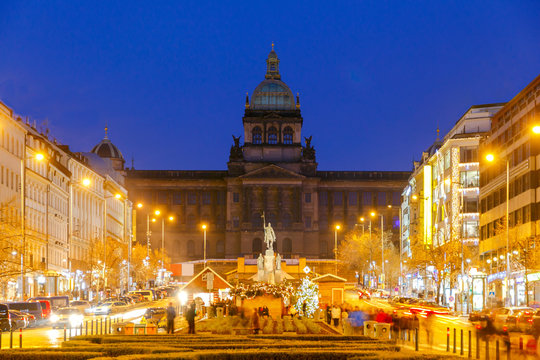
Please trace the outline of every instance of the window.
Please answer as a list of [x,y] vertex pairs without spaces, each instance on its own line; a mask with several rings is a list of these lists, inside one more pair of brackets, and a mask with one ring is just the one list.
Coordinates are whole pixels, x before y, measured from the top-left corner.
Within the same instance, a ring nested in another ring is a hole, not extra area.
[[305,193],[305,202],[307,203],[311,203],[311,193]]
[[476,147],[461,147],[460,150],[460,162],[463,163],[478,162],[478,151]]
[[334,192],[333,197],[334,202],[333,200],[334,205],[339,205],[337,206],[343,205],[343,193],[341,192]]
[[466,238],[470,238],[477,237],[479,236],[478,229],[478,221],[465,221],[463,224],[463,237]]
[[319,204],[325,206],[328,204],[328,193],[326,192],[320,192],[319,195]]
[[324,258],[328,256],[328,245],[327,241],[324,240],[320,242],[320,254],[322,258]]
[[253,214],[252,212],[252,217],[251,221],[252,225],[253,228],[258,229],[262,228],[263,224],[262,223],[262,218],[260,213],[256,212],[254,212]]
[[260,238],[254,238],[252,241],[252,251],[253,255],[255,258],[258,257],[259,254],[262,253],[262,242]]
[[401,201],[401,193],[397,191],[394,191],[392,194],[392,204],[393,206],[397,206],[400,205]]
[[451,159],[450,156],[450,151],[447,151],[444,155],[444,169],[448,169],[450,166]]
[[368,206],[372,206],[373,202],[372,197],[372,193],[370,192],[364,192],[363,195],[363,200],[362,204]]
[[194,192],[188,192],[188,203],[189,205],[193,205],[197,204],[197,194]]
[[466,213],[474,213],[478,212],[478,200],[476,199],[469,199],[465,198],[464,201],[463,212]]
[[238,193],[233,193],[233,201],[234,203],[238,203],[240,199],[240,194]]
[[194,242],[193,240],[189,240],[187,243],[187,255],[191,257],[195,255],[194,250]]
[[195,215],[191,214],[190,213],[187,217],[187,224],[188,228],[195,228],[196,226],[196,220]]
[[157,203],[160,204],[168,204],[168,193],[165,191],[159,191],[157,195]]
[[268,144],[277,144],[278,135],[277,133],[277,129],[273,126],[268,129]]
[[386,197],[387,194],[384,192],[379,192],[377,196],[377,197],[378,206],[385,206],[387,204]]
[[461,187],[467,188],[478,187],[479,185],[479,172],[476,170],[472,170],[470,171],[461,171],[460,176]]
[[292,128],[287,126],[284,130],[283,133],[283,143],[286,144],[293,144],[293,132]]
[[182,193],[180,192],[174,192],[172,202],[173,200],[173,205],[181,205],[182,203]]
[[238,228],[239,226],[239,217],[237,216],[233,216],[233,226],[234,228]]
[[211,194],[208,192],[203,192],[202,197],[202,202],[204,205],[208,205],[211,204]]
[[216,255],[220,258],[224,257],[225,251],[225,244],[223,239],[219,239],[216,243]]
[[218,205],[225,205],[226,203],[226,193],[223,191],[218,191],[216,199]]
[[305,216],[304,220],[305,224],[305,228],[308,229],[312,228],[311,227],[311,217],[309,216]]
[[290,258],[292,253],[292,242],[290,238],[285,238],[283,241],[283,250],[284,257]]
[[292,223],[291,219],[291,215],[287,212],[284,212],[282,216],[282,222],[283,228],[287,229],[291,227],[291,223]]
[[262,133],[261,128],[257,126],[252,131],[252,143],[255,144],[261,144],[262,142]]
[[349,192],[348,195],[348,204],[353,206],[357,205],[357,193],[355,192]]

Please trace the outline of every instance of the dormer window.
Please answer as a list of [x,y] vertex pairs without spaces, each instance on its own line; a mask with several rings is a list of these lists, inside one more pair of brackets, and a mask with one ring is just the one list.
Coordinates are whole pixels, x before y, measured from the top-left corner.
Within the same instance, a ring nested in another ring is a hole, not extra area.
[[261,144],[262,142],[262,133],[261,128],[257,126],[252,131],[252,144]]
[[293,144],[293,131],[291,127],[288,126],[284,129],[283,134],[283,143],[286,144]]
[[268,144],[277,144],[278,135],[277,133],[277,129],[274,127],[270,127],[268,130]]

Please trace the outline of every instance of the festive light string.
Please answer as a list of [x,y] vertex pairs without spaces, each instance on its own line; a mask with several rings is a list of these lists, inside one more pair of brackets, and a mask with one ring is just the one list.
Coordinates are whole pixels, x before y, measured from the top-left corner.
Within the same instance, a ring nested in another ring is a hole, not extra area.
[[261,283],[247,284],[238,284],[235,288],[231,289],[231,295],[240,296],[238,297],[242,298],[252,299],[258,296],[262,296],[266,294],[271,295],[277,298],[283,298],[288,300],[295,292],[293,285],[287,281],[282,282],[284,283],[274,284]]
[[317,283],[312,282],[309,277],[304,277],[302,282],[296,293],[296,298],[297,300],[294,306],[296,310],[299,314],[303,312],[305,303],[305,312],[304,316],[310,316],[315,313],[319,306],[319,287]]

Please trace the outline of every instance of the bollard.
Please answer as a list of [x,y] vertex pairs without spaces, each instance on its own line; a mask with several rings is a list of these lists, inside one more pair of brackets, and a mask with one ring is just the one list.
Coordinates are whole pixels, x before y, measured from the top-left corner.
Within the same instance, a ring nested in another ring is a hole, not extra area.
[[521,336],[519,339],[519,350],[523,350],[523,339]]
[[506,342],[507,348],[507,360],[510,360],[511,358],[511,342],[509,341]]
[[103,318],[101,318],[100,321],[100,334],[103,335]]
[[91,335],[94,335],[94,319],[92,319],[91,322]]
[[485,359],[488,360],[489,360],[489,339],[487,336],[485,342],[486,343],[485,354]]
[[82,336],[83,334],[83,324],[81,321],[80,326],[80,334],[78,334]]
[[462,356],[464,354],[463,343],[463,329],[461,329],[460,332],[460,355]]
[[418,351],[419,350],[419,346],[418,342],[419,336],[418,328],[415,328],[415,351]]
[[450,350],[450,330],[448,326],[447,329],[447,347],[446,351],[449,352]]
[[0,351],[2,347],[2,331],[0,328]]
[[500,360],[499,349],[499,341],[497,338],[496,343],[496,360]]
[[19,348],[22,348],[22,328],[18,329],[20,330],[19,335]]
[[67,331],[66,324],[64,324],[64,341],[68,340],[67,339],[67,333],[66,333]]
[[105,318],[104,321],[104,334],[107,334],[107,318]]
[[109,334],[112,334],[112,325],[110,320],[109,323]]
[[468,358],[471,358],[472,356],[471,342],[472,336],[471,330],[469,330],[468,333]]
[[480,338],[478,330],[476,332],[476,359],[480,359]]
[[456,353],[456,330],[454,327],[453,332],[453,353]]
[[10,349],[13,348],[13,328],[11,328],[10,331]]
[[86,320],[85,325],[85,331],[86,329],[85,333],[87,337],[88,335],[88,320]]

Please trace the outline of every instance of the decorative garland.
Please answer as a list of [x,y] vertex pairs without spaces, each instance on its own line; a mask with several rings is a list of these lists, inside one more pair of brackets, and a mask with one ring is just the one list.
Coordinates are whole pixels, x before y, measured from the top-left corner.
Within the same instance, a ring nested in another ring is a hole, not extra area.
[[231,289],[230,294],[242,298],[252,299],[258,296],[262,296],[266,294],[271,295],[277,298],[281,298],[288,299],[295,293],[295,290],[291,283],[287,281],[277,284],[259,283],[249,284],[245,284],[239,283],[236,287]]

